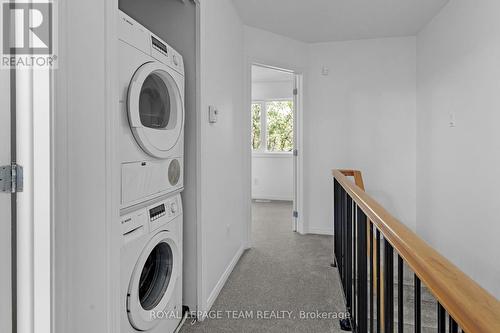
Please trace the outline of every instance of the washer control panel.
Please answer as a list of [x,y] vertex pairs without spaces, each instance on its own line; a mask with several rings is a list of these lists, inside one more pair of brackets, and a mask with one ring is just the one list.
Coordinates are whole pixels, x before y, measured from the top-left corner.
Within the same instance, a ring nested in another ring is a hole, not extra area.
[[173,219],[182,214],[181,203],[181,198],[179,194],[171,197],[147,207],[147,210],[151,227],[151,231],[169,222]]
[[132,241],[149,233],[154,232],[159,228],[165,226],[168,228],[168,223],[182,215],[182,202],[180,194],[176,194],[171,197],[160,199],[156,202],[121,216],[121,228],[123,237],[122,240],[125,243]]
[[166,215],[165,204],[161,204],[153,208],[149,209],[149,213],[150,221],[153,221]]

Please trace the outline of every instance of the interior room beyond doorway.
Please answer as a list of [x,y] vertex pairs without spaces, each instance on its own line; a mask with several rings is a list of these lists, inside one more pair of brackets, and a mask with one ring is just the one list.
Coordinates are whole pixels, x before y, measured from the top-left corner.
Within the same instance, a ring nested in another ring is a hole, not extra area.
[[252,68],[252,104],[251,108],[252,130],[251,144],[252,148],[252,200],[257,201],[294,201],[293,159],[294,139],[294,73],[255,65]]

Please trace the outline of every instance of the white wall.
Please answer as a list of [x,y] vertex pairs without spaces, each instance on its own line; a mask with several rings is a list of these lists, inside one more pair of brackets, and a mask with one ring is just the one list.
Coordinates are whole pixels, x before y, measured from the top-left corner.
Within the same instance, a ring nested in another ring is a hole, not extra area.
[[[244,154],[249,148],[249,142],[241,135],[249,126],[245,116],[243,104],[243,26],[231,0],[201,1],[201,102],[200,165],[199,169],[200,181],[199,195],[201,199],[198,222],[201,227],[201,247],[199,251],[202,262],[202,301],[204,309],[209,307],[222,287],[224,282],[246,245],[248,216],[249,216],[244,188],[245,180],[245,172],[248,168],[244,163]],[[208,124],[208,105],[215,105],[219,109],[218,122],[214,124]]]
[[[54,313],[54,332],[61,333],[115,332],[119,330],[119,284],[116,277],[119,273],[119,220],[118,211],[120,178],[115,137],[117,122],[117,87],[115,70],[116,16],[117,1],[102,2],[98,0],[82,1],[71,0],[59,3],[58,15],[59,33],[59,68],[53,72],[55,84],[54,123],[54,175],[58,175],[54,185]],[[88,23],[91,16],[92,24]]]
[[245,52],[247,61],[291,70],[300,71],[304,70],[307,63],[307,44],[302,42],[256,28],[244,26]]
[[[304,118],[305,194],[306,221],[309,225],[309,232],[332,233],[333,218],[331,169],[336,168],[358,169],[362,171],[367,191],[396,217],[414,229],[416,218],[415,190],[416,100],[415,37],[408,37],[314,44],[310,45],[309,74],[306,84],[306,102]],[[321,75],[323,65],[328,67],[330,72],[328,76]]]
[[[453,0],[443,10],[418,36],[418,151],[417,155],[418,169],[418,214],[417,231],[433,246],[488,290],[500,298],[500,274],[498,236],[500,232],[498,217],[500,178],[497,172],[500,168],[500,146],[497,123],[500,119],[500,21],[498,17],[500,2],[495,0],[486,0],[479,3],[466,0]],[[449,115],[453,111],[456,115],[456,127],[449,128]]]
[[[331,234],[333,218],[331,168],[359,168],[363,173],[368,191],[397,217],[415,230],[416,216],[416,172],[415,161],[416,133],[416,53],[414,37],[308,44],[251,27],[245,27],[245,51],[247,60],[294,70],[304,73],[303,153],[304,159],[304,200],[303,215],[305,232]],[[326,77],[321,75],[322,66],[330,67],[330,75]]]
[[293,200],[293,156],[290,154],[262,154],[256,153],[252,155],[252,198],[255,199],[281,200],[285,200],[289,201]]

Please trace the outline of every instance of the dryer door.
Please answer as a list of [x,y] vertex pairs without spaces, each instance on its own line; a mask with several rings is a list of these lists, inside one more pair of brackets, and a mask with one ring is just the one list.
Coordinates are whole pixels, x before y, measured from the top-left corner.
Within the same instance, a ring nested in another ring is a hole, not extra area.
[[127,307],[130,324],[136,329],[143,331],[151,329],[158,324],[161,319],[156,319],[160,317],[164,319],[173,314],[164,313],[158,314],[165,310],[172,297],[178,279],[180,266],[179,257],[179,250],[169,231],[162,231],[154,236],[144,249],[135,267],[129,286],[129,294],[127,302]]
[[148,62],[140,67],[134,74],[128,89],[127,106],[129,122],[134,136],[137,142],[146,153],[157,158],[167,158],[170,151],[179,140],[183,126],[184,116],[184,103],[179,86],[184,80],[174,79],[175,71],[159,62]]

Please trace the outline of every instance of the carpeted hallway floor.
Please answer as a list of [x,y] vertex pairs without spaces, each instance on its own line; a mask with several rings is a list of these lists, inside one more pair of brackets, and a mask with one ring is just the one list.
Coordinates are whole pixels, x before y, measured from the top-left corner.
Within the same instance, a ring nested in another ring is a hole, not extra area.
[[[291,231],[291,223],[292,205],[287,202],[253,203],[253,248],[244,253],[212,308],[213,311],[222,311],[221,319],[209,319],[192,325],[188,320],[180,332],[186,333],[195,332],[211,332],[215,333],[232,332],[256,333],[261,332],[299,332],[318,333],[341,332],[337,319],[303,319],[300,314],[316,315],[316,311],[331,317],[337,312],[344,312],[344,307],[337,274],[335,269],[330,267],[332,248],[332,238],[328,236],[312,235],[301,235]],[[225,311],[243,311],[250,311],[244,316],[253,318],[233,318]],[[269,317],[278,314],[285,318],[274,318],[264,319],[264,311],[275,311],[267,313]]]

